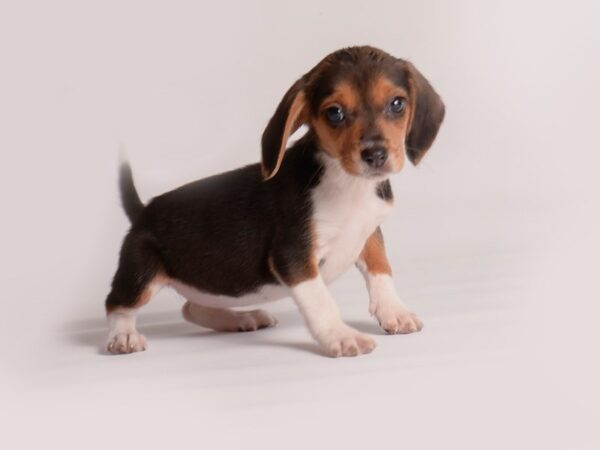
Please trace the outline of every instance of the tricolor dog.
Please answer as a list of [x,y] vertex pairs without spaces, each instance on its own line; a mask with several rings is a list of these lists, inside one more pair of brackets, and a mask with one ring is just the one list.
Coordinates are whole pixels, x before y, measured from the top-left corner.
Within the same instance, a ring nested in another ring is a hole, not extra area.
[[[333,52],[293,84],[285,94],[263,133],[261,163],[202,179],[156,197],[144,206],[135,190],[129,165],[121,167],[120,184],[123,206],[133,225],[123,241],[119,263],[106,304],[110,332],[107,347],[111,353],[129,353],[146,349],[146,340],[136,329],[136,312],[163,286],[171,286],[187,300],[182,310],[185,320],[219,331],[250,331],[275,325],[278,321],[264,310],[237,310],[233,309],[292,296],[312,335],[329,356],[353,356],[373,351],[375,340],[344,323],[328,285],[354,264],[363,273],[370,297],[369,310],[386,332],[393,334],[421,331],[422,321],[402,303],[394,287],[380,226],[393,207],[393,195],[388,177],[402,169],[406,157],[416,165],[432,145],[444,116],[444,103],[421,73],[410,63],[372,47],[352,47]],[[288,138],[302,125],[307,125],[307,133],[288,148]]]

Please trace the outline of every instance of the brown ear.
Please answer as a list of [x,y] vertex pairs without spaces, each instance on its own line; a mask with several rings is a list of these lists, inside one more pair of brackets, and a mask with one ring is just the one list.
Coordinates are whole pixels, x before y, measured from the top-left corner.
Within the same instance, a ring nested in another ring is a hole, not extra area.
[[414,165],[418,164],[424,155],[431,146],[437,134],[445,115],[445,107],[442,100],[429,83],[417,69],[409,62],[404,61],[406,73],[409,81],[410,93],[410,102],[411,114],[408,126],[408,134],[406,140],[406,148],[407,154],[410,160]]
[[276,174],[280,167],[287,146],[287,142],[290,136],[307,120],[306,103],[306,99],[304,91],[305,82],[304,77],[299,80],[287,91],[265,129],[262,136],[262,173],[265,180],[272,178]]

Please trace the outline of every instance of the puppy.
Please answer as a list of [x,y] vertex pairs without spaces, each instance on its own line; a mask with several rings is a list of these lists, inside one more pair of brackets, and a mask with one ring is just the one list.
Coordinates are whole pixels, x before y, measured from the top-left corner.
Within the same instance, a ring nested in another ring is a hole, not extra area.
[[[250,331],[275,325],[277,321],[264,310],[240,311],[229,309],[290,297],[296,302],[313,337],[327,354],[336,357],[370,353],[375,347],[375,340],[345,324],[327,286],[354,264],[366,279],[370,299],[369,310],[388,334],[417,332],[423,324],[401,301],[395,289],[380,226],[393,207],[393,196],[388,176],[401,170],[407,158],[416,165],[433,143],[444,116],[444,104],[427,80],[409,63],[372,47],[350,47],[330,54],[292,85],[283,97],[262,135],[262,162],[194,182],[157,197],[144,206],[134,187],[130,167],[124,164],[119,177],[123,208],[133,224],[122,245],[119,263],[106,304],[110,332],[107,347],[111,353],[127,353],[146,350],[146,340],[135,327],[136,312],[163,286],[170,286],[187,299],[182,312],[186,320],[218,331]],[[302,124],[309,128],[305,135],[287,150],[288,139]]]

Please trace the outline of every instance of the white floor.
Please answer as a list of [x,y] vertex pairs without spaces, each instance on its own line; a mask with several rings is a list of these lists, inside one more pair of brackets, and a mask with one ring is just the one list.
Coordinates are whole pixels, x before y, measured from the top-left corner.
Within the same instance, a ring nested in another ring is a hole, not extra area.
[[[388,234],[399,233],[390,250],[402,295],[427,324],[421,333],[408,336],[385,336],[366,312],[366,295],[359,272],[348,273],[334,288],[348,323],[377,337],[378,347],[372,355],[351,359],[332,359],[322,356],[306,331],[291,300],[267,306],[281,321],[277,328],[250,333],[228,334],[211,332],[183,322],[178,311],[182,301],[172,292],[163,291],[140,315],[140,328],[150,341],[148,352],[122,356],[108,356],[101,350],[107,332],[101,306],[103,292],[88,292],[87,298],[64,298],[61,306],[54,303],[59,293],[44,293],[37,287],[22,286],[20,297],[31,291],[49,298],[26,312],[29,318],[3,316],[5,350],[12,356],[8,373],[9,391],[4,394],[3,423],[9,423],[2,436],[15,448],[33,448],[34,443],[60,442],[61,448],[123,446],[158,448],[165,446],[235,448],[307,448],[384,446],[422,448],[495,448],[596,449],[600,443],[597,432],[598,376],[597,353],[598,332],[578,328],[596,324],[596,318],[582,317],[580,308],[587,308],[591,299],[543,298],[538,269],[544,267],[545,253],[536,234],[548,217],[538,215],[529,223],[519,222],[519,209],[536,205],[516,205],[501,211],[462,210],[445,216],[442,228],[436,214],[419,207],[385,227]],[[483,243],[474,244],[470,233],[476,228]],[[456,227],[468,222],[469,230]]]
[[[290,5],[279,2],[221,2],[208,8],[201,2],[175,6],[175,2],[41,2],[33,9],[24,1],[0,12],[2,68],[0,72],[0,272],[3,282],[0,315],[0,448],[7,449],[323,448],[594,450],[600,449],[600,395],[598,258],[600,242],[598,105],[600,101],[598,2],[470,1],[372,2],[334,0]],[[140,313],[139,324],[151,347],[144,353],[114,357],[102,352],[107,331],[102,307],[128,225],[117,201],[116,174],[119,147],[123,143],[133,164],[135,180],[144,200],[184,182],[257,160],[261,130],[287,87],[329,51],[352,43],[371,43],[413,60],[446,100],[448,114],[436,144],[417,169],[410,167],[392,180],[397,208],[383,228],[399,292],[426,324],[422,333],[408,336],[384,336],[367,312],[367,294],[358,271],[351,271],[332,287],[348,323],[375,336],[379,347],[370,355],[347,359],[326,358],[312,341],[290,300],[267,306],[281,321],[277,328],[241,334],[214,333],[184,322],[178,313],[183,300],[165,289]]]

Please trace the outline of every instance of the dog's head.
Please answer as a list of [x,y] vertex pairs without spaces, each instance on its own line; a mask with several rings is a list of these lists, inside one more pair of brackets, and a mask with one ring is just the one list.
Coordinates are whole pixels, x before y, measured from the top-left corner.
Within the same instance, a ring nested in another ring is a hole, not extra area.
[[341,165],[349,174],[371,178],[402,170],[405,153],[413,164],[417,164],[432,144],[444,117],[444,103],[428,82],[409,62],[396,58],[378,49],[366,46],[343,49],[330,54],[300,79],[287,91],[269,122],[262,136],[262,167],[264,178],[269,179],[276,174],[282,161],[289,137],[302,125],[306,124],[314,131],[320,149],[339,161]]

